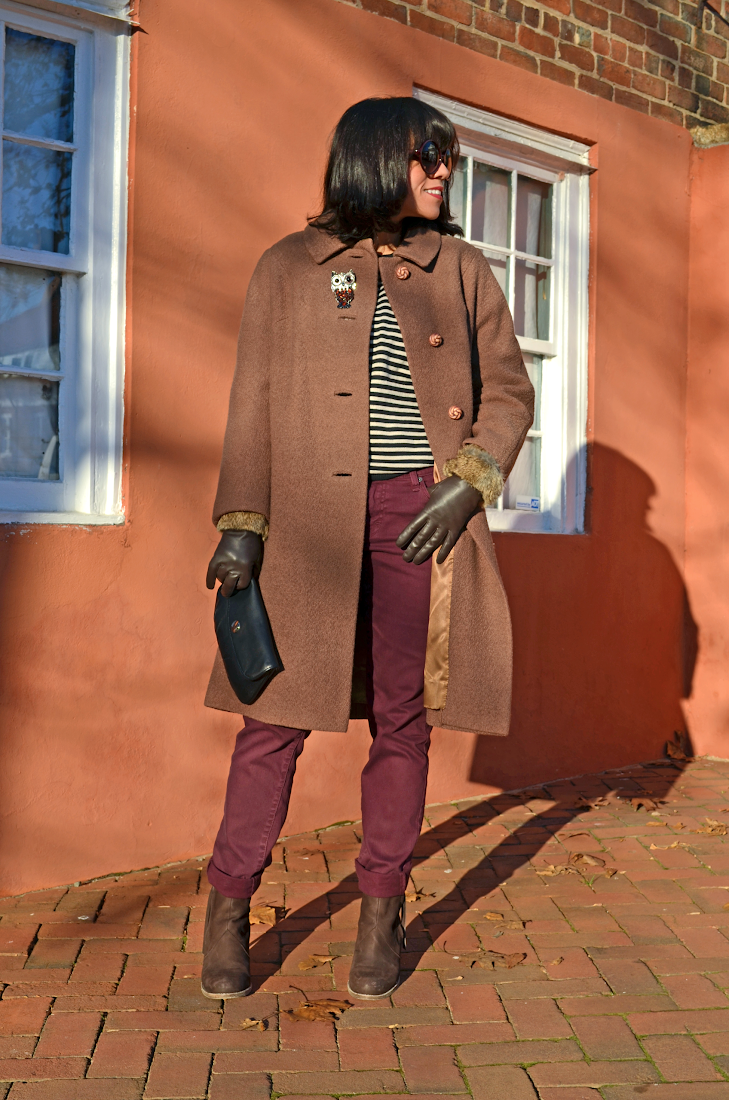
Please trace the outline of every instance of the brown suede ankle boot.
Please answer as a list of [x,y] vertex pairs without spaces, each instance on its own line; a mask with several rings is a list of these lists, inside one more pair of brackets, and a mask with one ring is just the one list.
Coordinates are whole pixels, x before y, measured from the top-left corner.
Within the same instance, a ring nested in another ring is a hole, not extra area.
[[387,996],[398,987],[400,973],[400,952],[405,946],[405,895],[383,898],[362,895],[357,937],[348,985],[349,992],[364,999],[374,999]]
[[221,894],[213,887],[210,892],[206,915],[203,947],[204,959],[202,972],[201,991],[206,998],[224,999],[246,996],[252,992],[249,957],[250,925],[249,917],[250,899],[229,898]]

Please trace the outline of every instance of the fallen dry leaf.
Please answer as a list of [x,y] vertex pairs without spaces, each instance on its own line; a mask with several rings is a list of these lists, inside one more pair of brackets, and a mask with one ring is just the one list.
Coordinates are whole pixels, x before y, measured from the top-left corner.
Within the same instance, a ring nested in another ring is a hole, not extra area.
[[256,1028],[260,1031],[265,1031],[267,1026],[265,1021],[263,1019],[253,1018],[246,1018],[241,1023],[241,1028],[245,1030]]
[[589,856],[585,853],[573,853],[570,857],[570,863],[559,865],[549,865],[535,873],[544,876],[555,876],[568,873],[581,874],[587,877],[589,867],[595,867],[592,877],[598,874],[604,875],[610,878],[618,873],[616,868],[604,866],[604,861],[597,857]]
[[564,962],[564,958],[563,957],[559,957],[555,959],[551,961],[552,962],[548,965],[555,965],[553,966],[559,965]]
[[[493,968],[504,968],[511,969],[525,961],[527,956],[526,953],[518,952],[507,954],[491,951],[485,953]],[[483,960],[479,960],[482,967],[483,967]]]
[[538,875],[551,877],[570,873],[579,874],[578,868],[567,864],[556,865],[550,864],[545,867],[536,871]]
[[661,821],[653,821],[645,823],[649,827],[663,827],[667,825],[667,822]]
[[428,893],[417,889],[409,891],[405,895],[405,901],[411,903],[415,903],[424,898],[429,897],[436,897],[435,893]]
[[729,911],[729,903],[725,903],[722,907],[723,910],[728,911]]
[[688,763],[694,759],[686,755],[683,751],[680,744],[669,740],[667,741],[665,746],[667,755],[670,759]]
[[573,839],[582,836],[589,836],[590,834],[585,831],[575,832],[577,833],[568,834],[564,839]]
[[508,931],[523,931],[526,925],[526,922],[519,920],[505,920],[494,927],[493,938],[498,938],[502,936]]
[[486,911],[484,914],[485,918],[490,921],[500,921],[504,920],[503,914],[495,911]]
[[601,867],[605,867],[605,860],[587,853],[574,852],[569,855],[569,863],[576,866],[583,865]]
[[274,926],[277,920],[277,911],[275,907],[267,905],[260,905],[250,909],[250,923]]
[[692,832],[706,835],[719,836],[727,835],[727,825],[722,822],[708,817],[704,819],[704,824]]
[[658,805],[652,798],[641,796],[639,797],[635,797],[630,800],[631,804],[635,810],[643,810],[647,812],[657,811]]
[[588,799],[584,796],[580,795],[576,801],[575,806],[579,808],[587,808],[591,809],[609,805],[607,796],[598,796]]
[[300,961],[298,965],[299,970],[306,971],[320,966],[330,962],[339,957],[335,955],[311,954]]
[[338,1020],[341,1015],[347,1008],[352,1007],[352,1002],[345,1000],[324,999],[320,1000],[309,1000],[305,999],[296,1009],[284,1011],[284,1015],[295,1022],[306,1021],[312,1022],[319,1021],[329,1022]]
[[510,969],[522,963],[527,957],[526,953],[521,952],[507,953],[481,949],[477,951],[463,953],[453,957],[463,961],[471,968],[477,967],[485,969],[504,968]]

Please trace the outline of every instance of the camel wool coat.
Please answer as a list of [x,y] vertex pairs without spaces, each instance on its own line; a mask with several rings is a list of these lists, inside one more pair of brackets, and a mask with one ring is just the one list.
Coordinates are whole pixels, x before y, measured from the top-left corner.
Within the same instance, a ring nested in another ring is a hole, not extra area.
[[[218,653],[205,704],[274,724],[306,729],[346,731],[350,717],[353,660],[368,489],[369,427],[369,349],[379,274],[401,329],[422,419],[435,460],[436,478],[457,472],[495,498],[513,465],[533,419],[533,390],[521,357],[507,303],[481,251],[424,223],[414,223],[392,257],[378,256],[370,239],[351,246],[312,225],[281,240],[263,255],[250,281],[242,322],[213,522],[267,532],[260,584],[284,668],[253,706],[243,706],[230,687]],[[508,733],[511,701],[512,645],[510,615],[484,510],[472,518],[443,567],[432,565],[431,610],[425,677],[427,721],[440,727],[500,735]],[[355,292],[343,296],[336,274],[354,272]]]

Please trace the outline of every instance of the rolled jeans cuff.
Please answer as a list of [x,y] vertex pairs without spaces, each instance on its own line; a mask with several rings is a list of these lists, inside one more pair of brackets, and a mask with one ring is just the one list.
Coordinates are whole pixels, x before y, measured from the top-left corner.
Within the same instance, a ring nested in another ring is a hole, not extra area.
[[409,876],[409,872],[396,872],[380,873],[369,871],[357,859],[355,863],[360,891],[365,895],[383,898],[388,898],[405,894]]
[[251,898],[260,885],[262,874],[257,874],[253,876],[232,877],[219,870],[210,859],[207,869],[207,875],[209,883],[225,897],[240,899]]

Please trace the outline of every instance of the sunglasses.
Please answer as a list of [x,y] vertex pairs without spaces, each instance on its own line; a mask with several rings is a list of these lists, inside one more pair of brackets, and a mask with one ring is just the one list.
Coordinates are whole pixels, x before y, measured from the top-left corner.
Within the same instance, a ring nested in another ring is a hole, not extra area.
[[411,155],[411,159],[417,159],[428,178],[433,178],[438,172],[441,162],[449,173],[454,170],[458,159],[458,153],[451,148],[441,151],[433,140],[427,140]]

